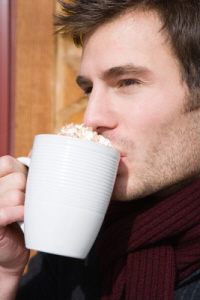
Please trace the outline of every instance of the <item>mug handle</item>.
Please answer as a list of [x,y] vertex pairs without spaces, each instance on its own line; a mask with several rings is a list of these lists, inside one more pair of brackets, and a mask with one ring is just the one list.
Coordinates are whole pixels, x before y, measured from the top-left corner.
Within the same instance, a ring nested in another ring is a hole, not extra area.
[[[20,157],[16,159],[18,160],[18,161],[29,168],[30,166],[31,159],[28,157]],[[19,224],[19,225],[22,231],[24,232],[24,222],[22,221],[17,223]]]

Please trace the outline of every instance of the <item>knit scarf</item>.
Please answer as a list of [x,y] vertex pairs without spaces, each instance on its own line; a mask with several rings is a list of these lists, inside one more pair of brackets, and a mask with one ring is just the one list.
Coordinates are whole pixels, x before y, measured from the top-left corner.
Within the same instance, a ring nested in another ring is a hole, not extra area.
[[103,275],[103,283],[101,300],[119,300],[123,299],[128,300],[170,300],[174,299],[174,289],[177,283],[188,276],[196,270],[200,268],[200,181],[197,181],[175,194],[161,201],[155,200],[151,197],[147,197],[139,200],[127,202],[111,202],[105,220],[100,240],[99,251],[101,268]]

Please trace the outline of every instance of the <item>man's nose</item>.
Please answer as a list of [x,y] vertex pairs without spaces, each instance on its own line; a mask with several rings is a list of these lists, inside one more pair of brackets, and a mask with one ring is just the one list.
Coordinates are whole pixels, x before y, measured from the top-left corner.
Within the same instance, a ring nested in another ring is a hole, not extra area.
[[84,116],[83,123],[87,126],[92,127],[93,130],[99,132],[97,133],[101,133],[101,131],[115,128],[117,126],[117,122],[116,113],[113,106],[111,97],[105,92],[92,91],[92,93],[90,94],[88,102]]

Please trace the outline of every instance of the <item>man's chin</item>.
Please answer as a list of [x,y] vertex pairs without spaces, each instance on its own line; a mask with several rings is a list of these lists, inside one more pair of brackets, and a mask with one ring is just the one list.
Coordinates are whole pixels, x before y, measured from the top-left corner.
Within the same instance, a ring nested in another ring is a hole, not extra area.
[[133,200],[133,193],[129,193],[127,187],[127,180],[119,176],[117,176],[113,191],[111,198],[111,201],[128,201]]
[[145,197],[149,195],[155,191],[151,188],[153,187],[148,184],[144,184],[146,183],[141,180],[137,180],[136,178],[132,178],[132,180],[129,179],[123,176],[117,176],[112,195],[111,200],[112,201],[130,201],[140,199]]
[[[125,194],[124,196],[124,191],[123,192],[121,191],[120,193],[120,187],[122,191],[122,179],[120,175],[118,173],[116,179],[115,183],[111,197],[111,201],[123,201],[122,198],[124,198]],[[124,186],[123,189],[124,190]]]

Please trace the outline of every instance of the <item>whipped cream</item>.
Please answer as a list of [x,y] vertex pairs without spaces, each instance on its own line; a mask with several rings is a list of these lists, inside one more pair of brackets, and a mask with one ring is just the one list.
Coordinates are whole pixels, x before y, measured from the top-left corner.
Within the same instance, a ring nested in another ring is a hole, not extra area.
[[60,129],[60,133],[57,134],[62,135],[83,139],[84,139],[110,147],[113,147],[110,141],[102,136],[103,135],[100,135],[96,132],[90,127],[87,127],[83,124],[78,125],[80,124],[69,123],[71,124],[66,124]]

